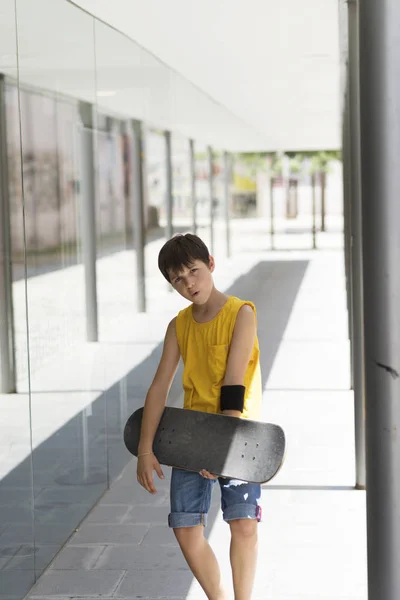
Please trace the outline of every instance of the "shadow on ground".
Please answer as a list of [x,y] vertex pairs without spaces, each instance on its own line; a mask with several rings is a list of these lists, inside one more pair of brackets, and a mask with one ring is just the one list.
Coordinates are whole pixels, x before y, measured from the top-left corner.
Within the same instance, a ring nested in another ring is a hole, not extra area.
[[[161,343],[149,357],[82,411],[66,423],[34,450],[32,458],[24,460],[0,482],[0,596],[1,600],[22,598],[58,552],[75,529],[129,463],[131,469],[134,462],[123,445],[122,434],[127,417],[143,403],[145,395],[153,377],[162,349]],[[251,300],[257,307],[263,381],[267,381],[308,263],[304,261],[262,261],[235,282],[226,293]],[[168,404],[178,406],[182,395],[181,384],[181,371],[179,371],[171,388]],[[190,572],[182,569],[179,573],[179,589],[188,591],[192,581]],[[211,526],[218,512],[218,505],[215,501],[208,521]],[[154,597],[162,596],[163,590],[153,590]],[[132,480],[132,497],[138,486]],[[139,522],[145,518],[137,512]],[[169,531],[164,535],[171,536]]]

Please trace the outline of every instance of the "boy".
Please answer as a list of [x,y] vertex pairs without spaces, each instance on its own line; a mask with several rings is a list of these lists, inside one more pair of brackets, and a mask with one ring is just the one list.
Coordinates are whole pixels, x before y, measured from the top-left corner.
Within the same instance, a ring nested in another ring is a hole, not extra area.
[[[259,352],[254,304],[227,296],[215,288],[212,274],[216,265],[205,244],[195,234],[173,236],[161,249],[158,262],[161,272],[174,289],[191,303],[170,322],[166,332],[162,356],[153,381],[146,397],[138,455],[137,476],[139,483],[152,494],[156,493],[153,478],[153,470],[163,479],[162,469],[152,451],[153,439],[166,403],[168,393],[181,356],[184,364],[183,384],[184,392],[184,408],[245,418],[258,419],[262,391],[259,361]],[[173,468],[170,493],[171,510],[168,519],[187,562],[209,600],[227,600],[222,585],[218,563],[203,533],[211,498],[211,493],[217,477],[204,470],[198,473]],[[261,490],[260,485],[234,480],[218,478],[221,491],[221,505],[224,519],[230,526],[231,534],[230,557],[235,595],[235,600],[250,600],[257,560],[257,525],[261,509],[259,505]]]

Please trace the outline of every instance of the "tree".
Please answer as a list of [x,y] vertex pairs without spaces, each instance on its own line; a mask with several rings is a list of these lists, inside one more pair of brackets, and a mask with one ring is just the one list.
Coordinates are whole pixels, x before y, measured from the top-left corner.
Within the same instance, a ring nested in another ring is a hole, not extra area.
[[313,179],[313,186],[315,181],[315,176],[318,176],[321,184],[321,232],[326,230],[325,220],[326,206],[325,198],[326,200],[326,174],[330,172],[330,166],[333,161],[341,160],[341,151],[325,150],[327,151],[311,152],[305,152],[301,153],[302,158],[309,160],[309,173],[314,176]]

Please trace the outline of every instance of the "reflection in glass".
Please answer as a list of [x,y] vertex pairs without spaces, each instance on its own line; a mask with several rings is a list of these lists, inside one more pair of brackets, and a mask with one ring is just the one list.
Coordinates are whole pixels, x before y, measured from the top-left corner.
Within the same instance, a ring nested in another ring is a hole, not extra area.
[[[146,233],[146,286],[149,311],[158,310],[165,283],[157,268],[157,254],[166,237],[166,147],[164,129],[170,129],[175,101],[171,70],[126,38],[63,0],[17,0],[19,63],[18,79],[15,62],[16,38],[14,0],[3,0],[0,23],[0,75],[6,75],[4,90],[7,130],[7,169],[12,257],[12,291],[18,395],[0,396],[0,593],[20,599],[43,570],[130,458],[123,445],[123,429],[128,415],[141,405],[152,378],[160,349],[153,351],[148,333],[137,314],[137,282],[134,240],[136,203],[132,193],[134,183],[132,118],[144,120],[143,155],[145,173],[144,210]],[[174,231],[192,230],[193,216],[191,196],[188,140],[172,134],[174,209]],[[209,244],[210,208],[206,148],[195,143],[198,234]],[[100,344],[88,343],[87,315],[93,303],[87,301],[88,247],[92,252],[92,275],[95,271]],[[92,185],[93,235],[85,228],[87,182]],[[177,397],[180,392],[178,377],[171,390]],[[91,116],[90,123],[85,118],[87,107]]]
[[[105,404],[98,390],[102,390],[101,369],[93,355],[93,346],[86,342],[86,312],[85,273],[82,258],[82,182],[86,176],[82,159],[82,124],[80,107],[82,101],[95,105],[95,65],[93,19],[70,4],[57,0],[18,0],[18,36],[19,40],[22,152],[26,229],[27,283],[30,351],[31,414],[36,573],[41,572],[107,487],[106,439],[104,434]],[[22,379],[20,390],[28,387]]]
[[223,153],[214,150],[213,157],[213,195],[214,227],[215,231],[214,238],[214,255],[218,258],[226,258],[226,230],[225,207],[225,169]]
[[207,151],[207,146],[196,142],[195,151],[195,163],[196,185],[196,196],[197,220],[198,234],[209,247],[211,242],[210,229],[210,202],[209,179],[209,165]]
[[147,183],[148,194],[147,203],[148,226],[147,224],[147,239],[150,241],[161,235],[164,236],[167,223],[166,206],[167,180],[166,182],[166,146],[164,134],[147,128],[145,138]]
[[[18,350],[15,354],[15,359],[25,376],[27,372],[27,347],[26,299],[24,294],[23,217],[20,149],[20,128],[18,112],[18,93],[14,84],[17,79],[15,13],[14,0],[3,0],[1,4],[0,31],[0,217],[4,241],[6,232],[19,250],[18,259],[13,255],[10,262],[6,243],[0,249],[0,285],[4,291],[4,283],[9,281],[11,289],[7,294],[7,305],[13,305],[13,312],[9,306],[8,315],[3,304],[0,300],[0,319],[6,322],[14,316],[14,337],[18,342]],[[30,402],[29,393],[0,395],[0,597],[22,598],[34,583],[35,551],[34,544],[32,474],[30,428]],[[2,220],[8,214],[9,223]],[[12,285],[12,278],[20,280]],[[40,562],[40,558],[36,556],[36,562]]]
[[193,215],[191,191],[190,170],[190,157],[188,140],[174,133],[171,138],[172,152],[173,184],[173,227],[175,233],[193,231]]

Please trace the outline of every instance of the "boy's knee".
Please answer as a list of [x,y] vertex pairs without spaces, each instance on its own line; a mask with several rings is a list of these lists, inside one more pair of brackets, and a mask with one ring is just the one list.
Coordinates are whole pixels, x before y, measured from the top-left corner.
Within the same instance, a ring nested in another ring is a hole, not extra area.
[[229,523],[231,530],[232,536],[244,538],[248,538],[253,537],[257,535],[257,528],[258,524],[255,519],[239,519],[235,520],[231,520]]
[[176,538],[180,545],[191,545],[196,543],[196,541],[202,539],[204,536],[204,529],[203,525],[197,525],[197,526],[173,528],[174,533]]

